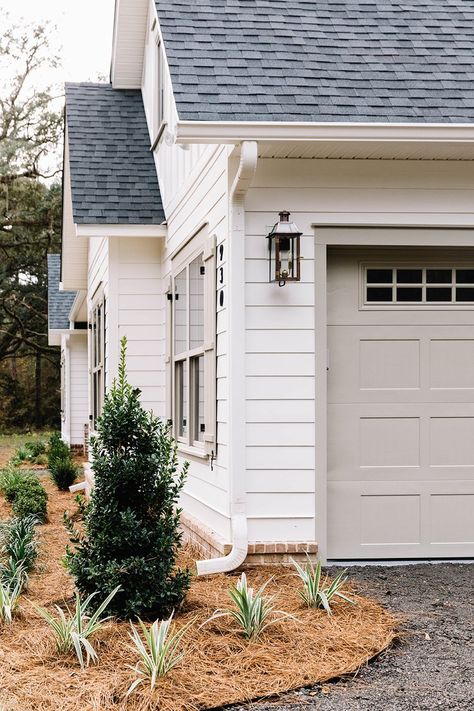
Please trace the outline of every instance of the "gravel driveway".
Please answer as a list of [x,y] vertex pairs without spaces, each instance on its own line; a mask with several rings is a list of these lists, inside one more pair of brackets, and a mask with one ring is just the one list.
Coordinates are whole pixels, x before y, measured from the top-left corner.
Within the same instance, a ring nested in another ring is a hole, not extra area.
[[433,711],[438,708],[444,711],[474,711],[474,564],[442,563],[387,567],[355,567],[349,569],[350,578],[362,592],[374,597],[406,620],[401,641],[353,677],[288,695],[276,701],[233,707],[233,711],[301,711],[305,709],[317,709],[323,711]]

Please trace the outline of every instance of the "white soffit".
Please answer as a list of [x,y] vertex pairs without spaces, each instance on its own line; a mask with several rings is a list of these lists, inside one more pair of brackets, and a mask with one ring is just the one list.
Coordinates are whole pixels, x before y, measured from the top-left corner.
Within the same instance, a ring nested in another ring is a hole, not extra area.
[[114,88],[130,88],[137,89],[141,88],[144,49],[148,8],[148,0],[116,0],[115,9],[111,72],[111,81]]

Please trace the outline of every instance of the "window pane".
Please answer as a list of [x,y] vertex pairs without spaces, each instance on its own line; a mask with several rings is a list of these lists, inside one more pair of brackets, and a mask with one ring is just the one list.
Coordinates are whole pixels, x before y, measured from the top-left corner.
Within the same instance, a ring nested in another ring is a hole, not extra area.
[[188,366],[187,361],[181,361],[176,364],[176,374],[177,412],[177,435],[181,438],[187,438],[188,432]]
[[392,302],[392,288],[380,287],[368,287],[367,290],[367,302]]
[[193,397],[194,405],[193,409],[194,413],[194,421],[193,425],[195,441],[204,441],[205,426],[204,405],[204,356],[200,356],[192,359],[193,377]]
[[426,294],[426,298],[427,302],[451,302],[452,298],[452,291],[451,287],[427,287]]
[[202,345],[204,341],[204,280],[202,255],[198,255],[189,265],[190,295],[190,349],[196,348]]
[[452,269],[427,269],[427,283],[436,284],[450,284],[452,279]]
[[392,283],[392,269],[367,269],[367,283],[371,284],[378,283]]
[[474,288],[468,288],[458,287],[456,290],[456,301],[459,302],[465,301],[470,302],[474,301]]
[[173,303],[174,305],[174,353],[179,354],[187,350],[187,281],[186,268],[175,277],[175,290]]
[[456,282],[459,284],[474,284],[474,269],[457,269],[456,272]]
[[404,284],[418,284],[422,283],[422,269],[397,269],[397,283]]
[[397,301],[402,302],[422,302],[422,288],[409,288],[397,288]]

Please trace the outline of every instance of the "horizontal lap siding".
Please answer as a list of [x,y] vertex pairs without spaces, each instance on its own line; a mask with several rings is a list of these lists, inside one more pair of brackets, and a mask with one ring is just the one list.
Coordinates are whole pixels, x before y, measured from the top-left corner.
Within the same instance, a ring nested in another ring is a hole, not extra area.
[[165,311],[165,285],[162,279],[162,240],[158,238],[138,238],[120,238],[117,242],[116,258],[118,262],[116,271],[119,339],[127,336],[127,369],[130,382],[141,391],[141,401],[145,408],[151,410],[160,417],[165,417],[165,326],[164,321]]
[[[171,255],[190,239],[205,223],[208,236],[215,236],[216,246],[216,328],[215,351],[216,355],[217,429],[217,458],[211,470],[209,461],[189,456],[190,466],[187,480],[181,502],[184,510],[198,519],[225,539],[230,542],[230,521],[228,465],[227,341],[227,229],[228,196],[227,173],[227,149],[212,147],[206,149],[191,147],[190,152],[174,146],[175,165],[163,169],[174,171],[171,179],[174,185],[181,184],[181,190],[169,199],[168,238],[163,262],[164,282],[168,285],[172,268]],[[224,303],[220,305],[218,296],[221,289],[224,294]],[[162,146],[160,153],[169,149]]]
[[[315,535],[315,480],[314,465],[315,443],[314,230],[314,223],[382,223],[404,224],[461,222],[463,213],[472,222],[474,177],[470,163],[401,161],[285,160],[260,159],[251,189],[246,197],[246,362],[246,418],[247,446],[246,473],[250,537],[252,541],[297,540],[313,539]],[[301,244],[301,282],[283,287],[268,283],[268,257],[266,236],[283,208],[291,210],[291,217],[303,233]]]
[[70,444],[83,444],[84,440],[84,427],[88,422],[88,366],[87,333],[81,335],[73,335],[70,337],[69,344],[70,353],[69,357],[70,367],[70,392],[71,396],[70,407]]

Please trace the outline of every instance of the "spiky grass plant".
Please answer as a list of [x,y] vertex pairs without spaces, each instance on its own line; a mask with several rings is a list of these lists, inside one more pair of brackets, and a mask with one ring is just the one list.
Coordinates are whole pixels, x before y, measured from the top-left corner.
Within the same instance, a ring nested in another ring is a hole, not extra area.
[[38,547],[35,534],[35,528],[38,521],[35,516],[26,516],[22,518],[13,518],[7,522],[0,525],[0,581],[10,588],[14,588],[17,582],[21,584],[21,587],[25,587],[28,580],[28,574],[33,566],[38,554]]
[[4,469],[0,470],[0,492],[4,494],[7,500],[11,503],[16,495],[17,490],[21,485],[25,476],[24,472],[21,470],[16,468],[13,464],[9,463]]
[[132,631],[130,635],[134,645],[131,649],[138,651],[139,661],[134,667],[130,667],[138,676],[128,689],[127,696],[131,694],[142,682],[149,681],[151,691],[155,686],[158,678],[164,676],[182,661],[185,652],[178,650],[181,641],[194,620],[185,625],[179,630],[171,635],[172,613],[168,619],[163,621],[156,620],[153,624],[148,627],[138,618],[138,622],[144,639],[144,642],[139,630],[131,623]]
[[54,635],[57,653],[62,655],[74,652],[82,669],[91,663],[96,663],[98,659],[97,653],[89,640],[91,636],[95,634],[110,617],[101,618],[102,614],[121,587],[117,586],[95,610],[90,617],[87,613],[93,599],[97,593],[91,593],[83,603],[77,592],[75,593],[76,603],[73,611],[66,605],[67,615],[59,606],[55,606],[58,616],[51,615],[46,609],[34,605],[37,612],[49,625]]
[[[228,615],[236,621],[246,640],[256,640],[268,627],[284,618],[290,618],[297,621],[292,615],[280,610],[276,610],[273,602],[275,596],[265,597],[263,593],[271,578],[255,592],[248,584],[246,574],[242,573],[240,579],[227,591],[235,607],[225,610],[217,610],[204,624]],[[273,619],[269,618],[275,614],[280,616]]]
[[322,568],[320,560],[313,564],[308,556],[307,561],[303,566],[293,560],[291,561],[297,571],[296,575],[303,581],[303,590],[298,591],[298,593],[306,605],[311,608],[321,608],[325,609],[328,615],[332,615],[331,602],[335,596],[352,604],[356,603],[340,591],[347,579],[346,570],[339,573],[330,583],[327,575],[322,581]]
[[18,605],[18,600],[20,596],[23,585],[21,580],[17,580],[15,585],[13,587],[0,581],[0,623],[11,624],[12,622],[15,611]]

